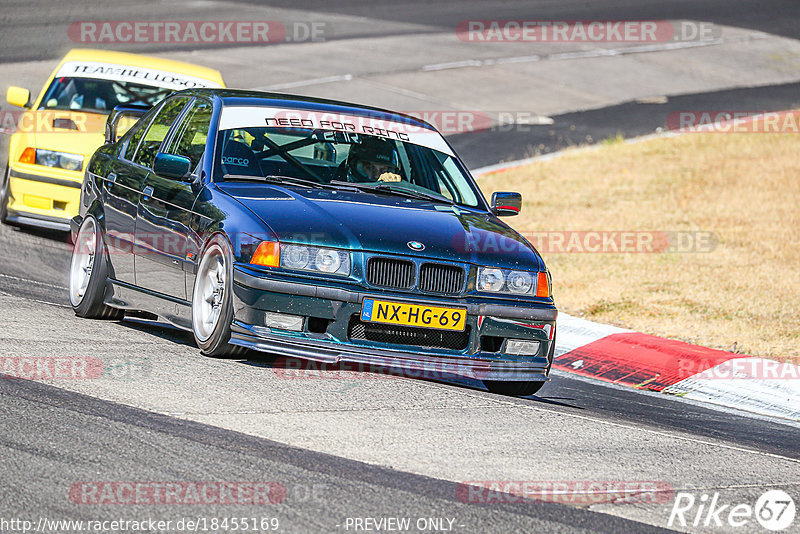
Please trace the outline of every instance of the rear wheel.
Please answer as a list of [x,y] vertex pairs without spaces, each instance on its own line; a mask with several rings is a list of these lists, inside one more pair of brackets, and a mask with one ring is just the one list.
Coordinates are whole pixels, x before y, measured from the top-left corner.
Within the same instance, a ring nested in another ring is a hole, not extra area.
[[201,258],[195,282],[192,303],[192,328],[196,343],[204,355],[212,357],[236,356],[246,352],[246,348],[230,345],[233,310],[231,289],[232,283],[232,252],[227,240],[221,236],[215,236],[206,247]]
[[80,228],[74,245],[70,270],[70,278],[69,287],[71,304],[76,315],[86,318],[119,320],[124,316],[124,311],[110,307],[104,303],[108,279],[107,256],[99,225],[94,217],[88,215],[84,220]]

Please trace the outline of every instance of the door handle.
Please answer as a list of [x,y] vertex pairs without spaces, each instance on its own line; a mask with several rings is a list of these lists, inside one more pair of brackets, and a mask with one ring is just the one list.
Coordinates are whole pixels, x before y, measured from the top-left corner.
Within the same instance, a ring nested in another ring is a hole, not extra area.
[[153,195],[154,191],[153,187],[149,186],[148,186],[143,189],[143,196],[144,200],[147,200]]

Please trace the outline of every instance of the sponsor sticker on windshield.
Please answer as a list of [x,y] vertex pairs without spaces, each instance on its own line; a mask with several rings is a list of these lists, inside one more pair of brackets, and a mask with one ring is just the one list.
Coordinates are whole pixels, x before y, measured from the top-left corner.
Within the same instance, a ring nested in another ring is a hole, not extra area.
[[440,133],[416,123],[414,119],[410,119],[406,122],[387,120],[375,114],[355,115],[315,110],[301,110],[270,107],[242,106],[223,107],[219,123],[219,130],[260,127],[323,130],[373,136],[410,143],[429,148],[454,157],[453,152]]
[[56,74],[56,78],[63,77],[77,77],[110,80],[147,85],[175,90],[198,88],[217,88],[222,87],[218,83],[198,77],[150,68],[98,62],[73,61],[64,63]]

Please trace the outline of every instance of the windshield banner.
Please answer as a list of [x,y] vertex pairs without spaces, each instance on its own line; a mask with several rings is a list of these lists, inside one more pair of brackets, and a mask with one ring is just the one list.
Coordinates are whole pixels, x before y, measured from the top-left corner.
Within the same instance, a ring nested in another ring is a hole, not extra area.
[[438,132],[413,123],[411,119],[407,122],[390,121],[377,116],[377,114],[363,116],[313,110],[302,110],[268,107],[234,106],[223,108],[219,123],[219,130],[227,130],[241,128],[264,127],[296,129],[316,129],[373,136],[410,143],[429,148],[454,157],[453,152],[444,139]]
[[139,84],[177,90],[196,88],[216,88],[221,87],[218,83],[197,77],[149,68],[98,62],[73,61],[64,63],[54,77],[77,77],[109,80]]

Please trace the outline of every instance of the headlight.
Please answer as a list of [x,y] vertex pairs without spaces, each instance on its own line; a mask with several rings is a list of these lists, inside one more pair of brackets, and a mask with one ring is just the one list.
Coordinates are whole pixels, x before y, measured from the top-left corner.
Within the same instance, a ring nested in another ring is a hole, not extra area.
[[481,291],[497,292],[502,291],[505,284],[505,276],[502,270],[489,268],[480,268],[478,272],[478,278],[477,282],[478,290]]
[[280,244],[280,268],[318,272],[349,276],[351,265],[349,252],[335,249],[291,244]]
[[36,150],[36,164],[42,165],[50,167],[57,167],[59,162],[59,158],[58,153],[49,151],[41,150]]
[[328,248],[289,244],[281,244],[280,267],[290,269],[320,272],[343,275],[350,275],[350,256],[348,252]]
[[61,168],[72,171],[79,171],[83,167],[84,157],[80,155],[41,149],[36,149],[35,164],[57,168]]
[[541,297],[550,297],[550,284],[547,272],[532,272],[480,267],[478,271],[477,280],[477,290],[483,292],[500,293],[514,295],[527,295]]
[[[328,249],[319,249],[315,258],[315,265],[318,270],[330,273],[336,273],[342,265],[342,257],[339,251]],[[347,270],[349,273],[349,265]]]
[[306,269],[309,263],[310,255],[308,247],[295,245],[285,245],[281,247],[281,261],[280,263],[282,267],[293,269]]
[[529,293],[532,287],[533,282],[533,278],[529,272],[513,271],[507,276],[507,289],[513,293],[524,294]]

